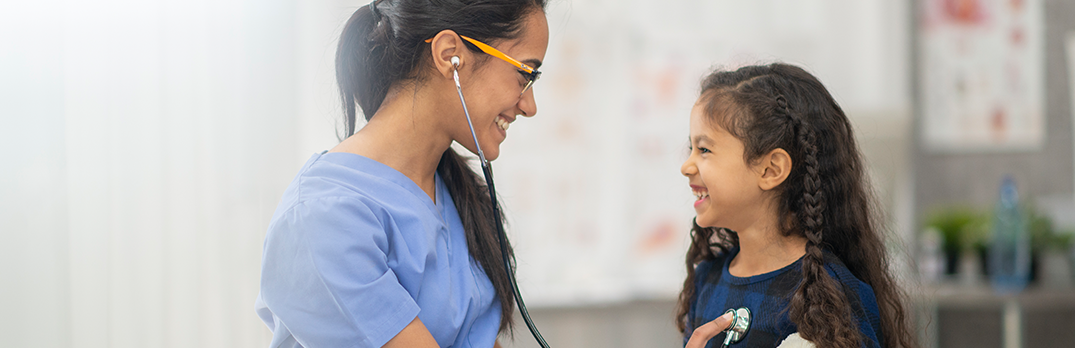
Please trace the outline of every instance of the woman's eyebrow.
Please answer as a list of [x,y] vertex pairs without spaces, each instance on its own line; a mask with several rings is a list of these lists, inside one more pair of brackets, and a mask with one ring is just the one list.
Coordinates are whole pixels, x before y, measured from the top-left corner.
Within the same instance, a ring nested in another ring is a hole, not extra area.
[[537,59],[529,59],[522,61],[526,64],[532,68],[536,70],[542,65],[542,61],[541,61]]

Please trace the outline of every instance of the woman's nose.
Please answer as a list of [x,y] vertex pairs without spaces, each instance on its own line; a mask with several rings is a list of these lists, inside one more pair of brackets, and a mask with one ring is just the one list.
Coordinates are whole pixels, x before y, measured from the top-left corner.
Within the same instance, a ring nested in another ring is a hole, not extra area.
[[528,117],[532,117],[537,114],[537,110],[536,101],[534,95],[534,90],[532,87],[525,91],[517,104],[517,107],[520,115]]

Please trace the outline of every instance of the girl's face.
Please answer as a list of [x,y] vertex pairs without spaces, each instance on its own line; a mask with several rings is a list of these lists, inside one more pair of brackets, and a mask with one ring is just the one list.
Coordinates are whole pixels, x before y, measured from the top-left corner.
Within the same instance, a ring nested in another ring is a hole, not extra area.
[[[534,97],[533,86],[524,93],[520,94],[528,80],[514,65],[495,57],[486,55],[482,65],[467,80],[463,74],[466,70],[460,70],[462,88],[472,120],[475,133],[485,157],[490,161],[499,157],[499,145],[506,139],[508,125],[516,120],[517,115],[533,116],[538,112]],[[525,17],[521,35],[515,39],[487,43],[505,54],[535,69],[541,65],[548,45],[548,25],[543,11],[532,11]],[[455,139],[470,151],[477,153],[469,128],[463,117],[461,131],[455,133]]]
[[703,227],[717,227],[740,231],[761,217],[759,208],[764,202],[763,190],[759,186],[758,178],[760,174],[756,168],[745,161],[743,143],[724,129],[710,121],[705,113],[704,103],[700,102],[693,107],[690,117],[690,138],[691,150],[690,155],[681,167],[681,173],[689,179],[690,187],[697,198],[694,205],[697,215],[696,223]]

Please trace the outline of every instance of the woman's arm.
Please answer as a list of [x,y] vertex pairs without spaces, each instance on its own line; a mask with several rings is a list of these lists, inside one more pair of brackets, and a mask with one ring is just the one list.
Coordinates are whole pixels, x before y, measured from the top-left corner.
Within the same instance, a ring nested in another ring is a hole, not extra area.
[[418,317],[414,317],[416,318],[400,332],[385,344],[383,348],[394,348],[399,347],[403,348],[414,347],[423,347],[438,348],[439,346],[428,330]]

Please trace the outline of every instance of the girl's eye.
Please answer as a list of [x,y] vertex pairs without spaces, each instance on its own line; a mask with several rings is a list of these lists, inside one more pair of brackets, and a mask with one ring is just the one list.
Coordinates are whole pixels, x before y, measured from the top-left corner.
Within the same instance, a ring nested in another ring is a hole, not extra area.
[[698,148],[701,153],[710,153],[711,151],[706,148],[702,147],[700,147]]

